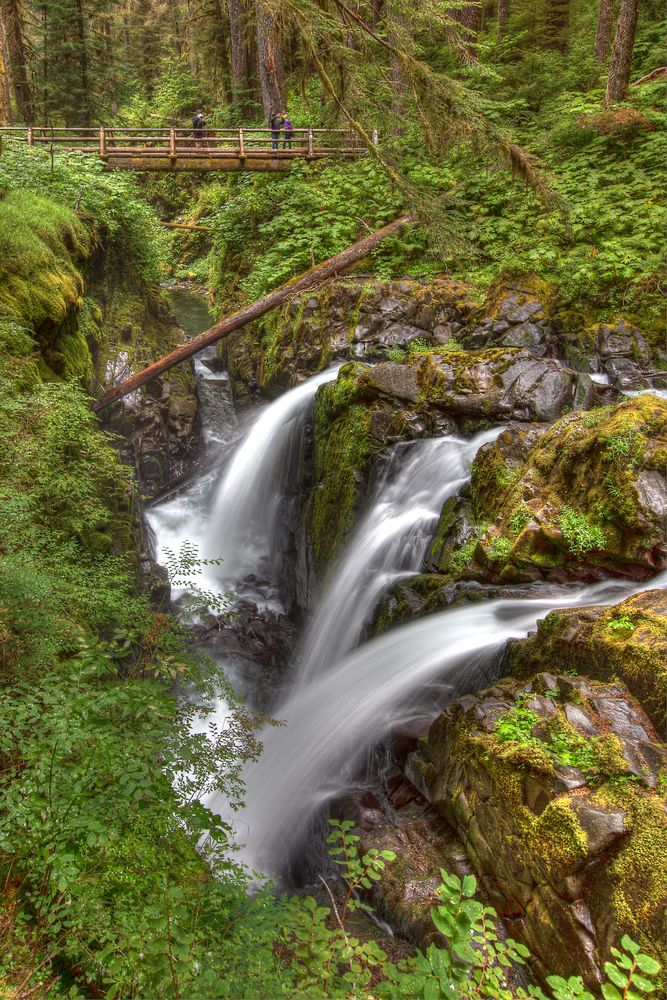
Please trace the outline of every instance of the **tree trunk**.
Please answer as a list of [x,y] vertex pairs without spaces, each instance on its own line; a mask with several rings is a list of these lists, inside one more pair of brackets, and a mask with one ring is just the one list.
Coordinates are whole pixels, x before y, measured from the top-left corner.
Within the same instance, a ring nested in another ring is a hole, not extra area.
[[509,15],[509,8],[510,0],[498,0],[497,23],[497,38],[500,39],[503,34],[505,25]]
[[605,104],[622,100],[626,97],[630,78],[633,52],[638,16],[639,0],[621,0],[621,4],[616,29],[608,77]]
[[20,0],[0,0],[0,18],[3,24],[7,45],[8,59],[14,97],[19,117],[27,124],[32,124],[34,120],[34,107],[32,91],[28,75],[28,57],[23,14],[20,4]]
[[409,215],[391,223],[350,246],[345,250],[316,266],[233,315],[112,388],[93,403],[92,408],[97,413],[147,382],[236,330],[257,319],[297,293],[314,289],[366,256],[385,238],[398,234],[412,220]]
[[595,44],[595,56],[597,63],[601,64],[605,63],[609,54],[611,43],[613,22],[615,9],[615,0],[600,0],[596,29]]
[[543,35],[545,47],[565,52],[568,46],[568,34],[570,10],[570,0],[547,0],[545,12],[544,29]]
[[2,21],[0,19],[0,123],[7,124],[11,121],[11,107],[10,84],[7,49]]
[[478,3],[473,3],[461,8],[456,8],[448,10],[449,17],[461,26],[461,30],[457,32],[453,31],[449,32],[449,41],[458,51],[463,63],[473,63],[475,59],[475,49],[481,16],[481,9]]
[[231,80],[232,102],[241,120],[249,118],[249,101],[252,88],[251,81],[251,74],[247,34],[247,17],[244,0],[228,0],[228,10],[230,29],[231,67]]
[[227,106],[231,101],[231,69],[227,44],[227,37],[225,20],[220,0],[214,0],[215,20],[214,38],[218,63],[218,77],[216,81],[218,88],[218,99]]
[[79,46],[78,57],[81,83],[82,119],[79,123],[84,126],[91,126],[91,96],[89,80],[88,55],[88,50],[85,30],[83,9],[81,0],[76,0],[75,4],[76,16],[76,27]]
[[263,8],[261,2],[257,4],[256,15],[258,58],[260,80],[264,117],[268,120],[272,114],[284,110],[284,74],[281,48],[277,38],[276,26],[272,15]]

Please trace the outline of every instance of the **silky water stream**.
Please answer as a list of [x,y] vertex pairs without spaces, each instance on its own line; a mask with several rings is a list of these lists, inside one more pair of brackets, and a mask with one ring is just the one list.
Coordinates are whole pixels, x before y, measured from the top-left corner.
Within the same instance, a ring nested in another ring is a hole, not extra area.
[[[544,597],[469,603],[394,629],[374,640],[363,642],[364,631],[384,590],[399,578],[420,572],[443,502],[466,482],[476,450],[500,432],[498,428],[468,440],[451,437],[394,446],[367,510],[333,570],[298,648],[290,688],[270,712],[285,725],[267,727],[260,737],[265,748],[258,761],[245,766],[246,804],[241,812],[232,814],[224,797],[214,792],[205,803],[232,823],[236,832],[240,858],[251,868],[279,878],[288,870],[316,815],[355,781],[364,757],[398,724],[425,713],[432,716],[458,692],[483,688],[491,654],[511,638],[524,637],[547,612],[558,607],[613,603],[644,587],[611,581],[594,585],[553,588]],[[289,475],[300,475],[300,463],[293,460],[311,417],[316,389],[336,376],[335,368],[311,378],[260,411],[228,459],[229,445],[240,435],[225,374],[212,372],[200,355],[195,360],[206,446],[221,449],[219,468],[200,477],[178,495],[154,506],[147,516],[155,536],[157,559],[186,540],[197,544],[205,557],[224,560],[220,566],[204,568],[199,583],[220,592],[235,590],[238,601],[249,597],[259,606],[282,613],[276,522]],[[217,658],[221,670],[252,702],[252,685],[241,683],[232,657]],[[223,721],[228,709],[222,700],[212,721]],[[667,586],[664,572],[651,586]]]

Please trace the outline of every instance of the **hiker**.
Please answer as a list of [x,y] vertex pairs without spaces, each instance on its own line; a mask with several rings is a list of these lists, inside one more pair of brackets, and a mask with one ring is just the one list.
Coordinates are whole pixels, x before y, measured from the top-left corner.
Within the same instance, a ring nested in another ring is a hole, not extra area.
[[283,125],[283,115],[278,112],[273,112],[270,118],[270,122],[272,145],[272,150],[278,151],[279,147],[280,132]]
[[283,149],[292,148],[292,139],[294,128],[292,123],[285,113],[283,113]]
[[196,146],[199,146],[204,137],[205,121],[201,109],[197,109],[192,119],[193,131]]

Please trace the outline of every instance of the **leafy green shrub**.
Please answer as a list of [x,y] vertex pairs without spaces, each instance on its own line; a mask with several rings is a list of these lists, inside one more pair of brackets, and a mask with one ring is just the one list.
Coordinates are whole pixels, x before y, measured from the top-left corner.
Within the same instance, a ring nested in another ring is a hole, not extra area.
[[630,633],[634,631],[636,627],[635,623],[626,615],[622,615],[617,617],[616,617],[607,622],[606,627],[609,630],[615,633]]
[[594,525],[586,515],[575,511],[571,507],[567,506],[562,509],[558,519],[558,523],[571,552],[576,555],[582,555],[589,551],[596,549],[603,549],[606,541],[604,531],[598,525]]

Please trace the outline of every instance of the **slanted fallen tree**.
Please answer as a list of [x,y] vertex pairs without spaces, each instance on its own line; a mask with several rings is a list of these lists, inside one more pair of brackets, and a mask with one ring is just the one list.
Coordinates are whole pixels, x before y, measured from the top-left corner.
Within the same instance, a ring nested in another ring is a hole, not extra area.
[[217,324],[207,331],[187,342],[104,393],[91,407],[98,412],[137,389],[149,381],[238,329],[255,320],[300,292],[314,290],[369,254],[384,239],[397,234],[413,220],[409,215],[396,220],[353,244],[345,250],[311,269]]

